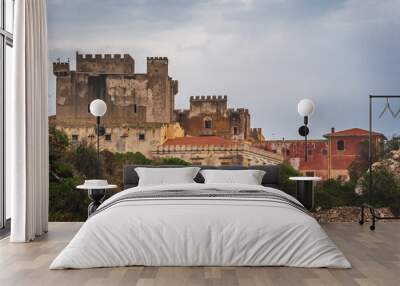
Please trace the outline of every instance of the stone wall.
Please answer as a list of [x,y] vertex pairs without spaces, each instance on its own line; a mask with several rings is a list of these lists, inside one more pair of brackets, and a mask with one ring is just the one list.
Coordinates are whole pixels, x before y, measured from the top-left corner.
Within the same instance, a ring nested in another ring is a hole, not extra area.
[[[100,137],[100,149],[115,152],[124,153],[129,151],[132,152],[140,152],[151,159],[152,155],[152,151],[158,146],[167,140],[183,136],[183,130],[176,122],[171,124],[164,124],[157,126],[153,126],[145,125],[141,127],[106,127],[105,135]],[[86,141],[91,144],[97,144],[97,138],[94,127],[65,127],[57,126],[57,129],[65,132],[73,144],[77,143],[81,141]]]
[[152,154],[156,158],[164,158],[177,157],[196,165],[213,165],[217,166],[224,165],[239,165],[248,166],[255,165],[278,164],[283,162],[282,156],[257,148],[253,147],[248,144],[241,142],[243,143],[237,143],[231,146],[216,146],[212,145],[200,146],[187,145],[179,146],[158,146]]

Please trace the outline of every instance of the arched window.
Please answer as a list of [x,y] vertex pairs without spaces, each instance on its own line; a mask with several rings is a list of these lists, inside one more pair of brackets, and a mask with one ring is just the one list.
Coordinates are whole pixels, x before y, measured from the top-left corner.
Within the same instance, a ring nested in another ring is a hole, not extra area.
[[211,129],[212,127],[212,119],[208,117],[204,119],[204,128],[207,129]]
[[344,151],[345,149],[345,144],[343,140],[338,140],[337,143],[337,150],[340,151]]
[[235,135],[239,135],[239,128],[235,126],[233,129],[234,136]]

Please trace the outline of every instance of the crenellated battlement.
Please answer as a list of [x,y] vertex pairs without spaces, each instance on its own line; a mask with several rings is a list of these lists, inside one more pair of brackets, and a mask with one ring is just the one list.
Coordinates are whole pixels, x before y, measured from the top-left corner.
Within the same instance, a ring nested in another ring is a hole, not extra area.
[[249,113],[249,110],[246,108],[229,108],[228,111],[230,113]]
[[134,74],[134,70],[135,62],[133,58],[128,54],[80,54],[76,51],[76,68],[77,72],[90,72],[97,73],[120,74]]
[[191,102],[196,101],[227,101],[227,95],[206,95],[208,96],[203,95],[201,96],[191,96],[190,99]]
[[53,65],[53,71],[54,75],[59,76],[65,75],[69,74],[70,70],[70,66],[69,62],[54,62]]
[[166,57],[147,57],[147,61],[164,61],[168,62],[168,58]]
[[111,61],[109,60],[117,61],[130,62],[134,62],[134,59],[128,54],[79,54],[78,52],[76,53],[77,61],[89,61],[100,60]]

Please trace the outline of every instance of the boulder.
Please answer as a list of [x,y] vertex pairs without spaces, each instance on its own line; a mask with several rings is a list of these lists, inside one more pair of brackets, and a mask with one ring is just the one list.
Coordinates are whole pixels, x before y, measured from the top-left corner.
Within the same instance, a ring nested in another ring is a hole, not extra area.
[[389,153],[389,157],[385,159],[374,163],[372,166],[372,170],[374,171],[381,170],[385,170],[393,175],[395,180],[397,184],[400,184],[400,150],[394,150]]

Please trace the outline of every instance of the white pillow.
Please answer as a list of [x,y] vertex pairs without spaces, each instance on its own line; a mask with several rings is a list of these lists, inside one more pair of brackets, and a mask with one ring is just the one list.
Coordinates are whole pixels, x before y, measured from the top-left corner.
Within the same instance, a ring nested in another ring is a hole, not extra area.
[[207,169],[200,172],[204,178],[206,184],[213,183],[229,183],[242,184],[257,185],[261,185],[264,176],[266,172],[261,170],[217,170]]
[[154,168],[138,167],[134,169],[138,175],[139,179],[138,186],[159,185],[171,184],[175,184],[194,183],[194,179],[201,168],[196,167],[162,168]]

